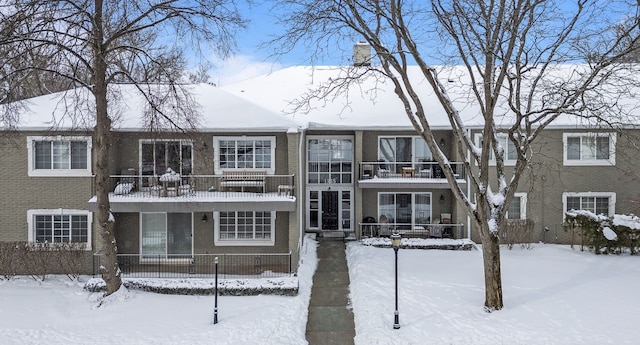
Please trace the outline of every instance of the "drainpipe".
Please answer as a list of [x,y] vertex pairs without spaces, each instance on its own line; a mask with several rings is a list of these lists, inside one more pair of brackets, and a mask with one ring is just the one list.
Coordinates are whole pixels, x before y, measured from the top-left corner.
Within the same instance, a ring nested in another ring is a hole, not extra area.
[[298,209],[299,229],[298,252],[301,253],[303,243],[304,227],[304,219],[303,214],[304,210],[304,206],[302,201],[305,200],[303,196],[305,191],[303,191],[303,160],[305,156],[303,152],[303,148],[305,132],[303,128],[299,126],[298,131],[299,135],[298,152],[299,157],[298,168]]

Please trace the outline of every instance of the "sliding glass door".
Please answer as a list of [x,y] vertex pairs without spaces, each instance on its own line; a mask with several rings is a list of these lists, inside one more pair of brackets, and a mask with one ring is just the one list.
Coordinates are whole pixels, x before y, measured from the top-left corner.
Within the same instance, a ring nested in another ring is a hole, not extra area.
[[141,253],[143,257],[180,258],[186,258],[191,257],[192,251],[192,213],[141,213]]
[[379,222],[384,223],[392,223],[399,229],[408,230],[431,223],[431,193],[378,193],[378,206]]

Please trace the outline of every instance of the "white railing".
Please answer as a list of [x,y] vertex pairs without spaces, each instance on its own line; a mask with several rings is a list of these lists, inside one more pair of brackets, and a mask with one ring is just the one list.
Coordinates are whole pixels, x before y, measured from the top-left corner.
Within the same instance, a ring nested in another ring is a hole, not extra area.
[[259,186],[251,189],[251,184],[238,184],[238,189],[232,184],[223,184],[224,177],[220,175],[190,175],[186,176],[174,175],[168,178],[162,176],[142,175],[111,175],[109,182],[110,198],[140,197],[147,198],[196,198],[219,197],[239,197],[249,194],[253,197],[268,196],[278,196],[291,197],[295,195],[295,184],[294,175],[265,175]]

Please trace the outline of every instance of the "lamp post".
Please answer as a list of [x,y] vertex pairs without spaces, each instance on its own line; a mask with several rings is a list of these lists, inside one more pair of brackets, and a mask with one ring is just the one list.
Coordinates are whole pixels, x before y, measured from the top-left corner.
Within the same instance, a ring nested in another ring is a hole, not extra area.
[[390,236],[395,255],[395,303],[394,322],[393,329],[400,329],[399,319],[398,304],[398,251],[400,247],[401,241],[402,236],[398,233],[394,233]]
[[214,292],[214,319],[213,323],[216,324],[218,323],[218,303],[217,299],[218,295],[218,258],[216,255],[215,260],[215,271]]

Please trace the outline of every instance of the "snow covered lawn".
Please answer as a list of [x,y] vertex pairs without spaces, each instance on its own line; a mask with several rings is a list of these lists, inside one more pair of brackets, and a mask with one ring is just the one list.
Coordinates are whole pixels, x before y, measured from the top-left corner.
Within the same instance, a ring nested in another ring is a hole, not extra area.
[[356,344],[623,344],[640,344],[640,304],[637,299],[640,288],[640,256],[600,256],[571,249],[567,246],[536,244],[532,250],[502,248],[503,289],[505,309],[490,314],[483,311],[484,287],[481,251],[399,250],[399,310],[401,329],[393,331],[394,291],[394,254],[392,249],[383,249],[357,245],[347,246],[356,329]]
[[[392,249],[367,246],[354,242],[347,245],[356,327],[356,344],[637,344],[640,338],[640,304],[636,301],[640,286],[640,257],[620,256],[597,256],[560,246],[536,244],[532,250],[506,250],[502,251],[505,309],[489,314],[482,310],[484,291],[481,252],[475,251],[399,250],[399,308],[401,329],[393,331],[394,289],[394,254]],[[305,344],[305,329],[312,274],[316,266],[315,241],[308,239],[302,253],[303,263],[299,273],[299,296],[219,296],[219,324],[212,325],[214,296],[165,295],[134,290],[122,291],[97,309],[100,294],[83,290],[84,282],[70,282],[67,277],[51,276],[43,283],[24,277],[0,281],[0,344],[290,344]]]

